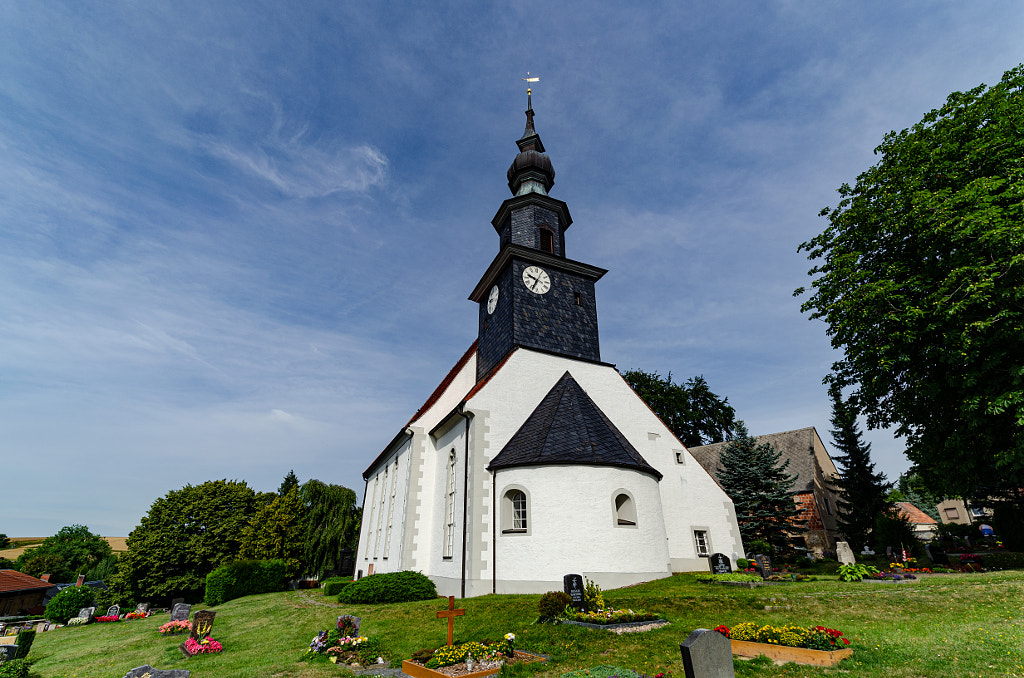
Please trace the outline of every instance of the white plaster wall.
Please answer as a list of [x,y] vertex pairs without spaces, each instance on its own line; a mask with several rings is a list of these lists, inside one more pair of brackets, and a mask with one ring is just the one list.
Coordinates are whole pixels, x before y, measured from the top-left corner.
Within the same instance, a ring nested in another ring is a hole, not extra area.
[[[742,547],[731,501],[722,489],[612,367],[519,349],[493,378],[466,404],[469,408],[489,411],[489,453],[492,457],[498,453],[561,376],[568,371],[594,401],[652,466],[664,475],[659,487],[669,554],[674,571],[708,569],[706,559],[697,557],[693,540],[693,527],[707,528],[713,550],[735,557],[742,555]],[[676,451],[681,452],[684,464],[677,464]]]
[[[658,481],[650,475],[619,467],[572,466],[517,467],[497,472],[497,494],[499,503],[509,486],[524,487],[528,495],[528,534],[503,534],[499,525],[496,553],[498,592],[523,592],[524,581],[560,582],[565,574],[588,572],[601,586],[613,586],[660,578],[670,574]],[[616,525],[613,498],[621,489],[633,496],[637,514],[637,526]]]
[[[463,504],[466,490],[464,482],[465,470],[465,426],[460,422],[435,441],[429,435],[425,437],[427,456],[432,458],[432,472],[427,478],[425,496],[420,509],[420,520],[428,523],[429,539],[421,550],[423,560],[417,569],[433,579],[438,587],[438,595],[460,595],[459,584],[453,591],[447,582],[462,582]],[[452,557],[444,558],[446,514],[446,497],[449,455],[453,449],[455,453],[455,495],[454,499],[455,519]]]
[[[411,453],[411,441],[406,441],[379,465],[367,484],[363,501],[364,511],[356,557],[356,568],[366,576],[369,572],[369,564],[373,564],[375,573],[401,570],[406,520],[407,493]],[[394,503],[391,507],[392,482],[395,490]],[[388,535],[388,513],[391,513],[391,529]],[[381,513],[381,493],[383,493],[383,513]],[[372,522],[370,507],[373,502]],[[387,485],[384,485],[386,468]],[[374,496],[375,484],[378,492]]]

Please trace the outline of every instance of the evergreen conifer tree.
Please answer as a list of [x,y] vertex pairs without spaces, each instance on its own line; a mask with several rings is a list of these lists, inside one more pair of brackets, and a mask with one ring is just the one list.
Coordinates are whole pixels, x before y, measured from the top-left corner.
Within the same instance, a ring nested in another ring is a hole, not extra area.
[[852,547],[859,550],[868,544],[877,516],[890,513],[892,507],[885,497],[892,484],[887,482],[884,473],[875,471],[875,465],[870,459],[870,443],[864,442],[857,420],[857,413],[849,402],[845,401],[835,388],[830,393],[832,399],[831,434],[835,448],[840,453],[833,458],[841,474],[837,484],[840,491],[838,525]]
[[750,436],[744,423],[740,420],[736,425],[734,438],[724,446],[719,459],[722,469],[717,475],[718,480],[733,502],[743,543],[748,548],[755,542],[765,542],[780,552],[792,549],[791,533],[800,527],[796,521],[798,511],[791,492],[797,477],[787,473],[789,459],[780,464],[781,453],[769,443],[758,444],[756,437]]
[[278,490],[278,496],[283,497],[287,495],[292,489],[298,489],[300,484],[296,475],[295,475],[293,470],[290,470],[281,483]]

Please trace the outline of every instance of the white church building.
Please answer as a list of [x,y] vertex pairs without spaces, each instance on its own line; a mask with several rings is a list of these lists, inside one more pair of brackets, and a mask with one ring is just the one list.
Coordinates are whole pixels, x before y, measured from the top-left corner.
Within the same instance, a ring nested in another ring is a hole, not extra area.
[[548,196],[556,175],[534,126],[532,106],[528,106],[526,129],[507,175],[512,197],[504,202],[491,222],[499,237],[499,250],[469,298],[479,306],[479,336],[427,400],[362,474],[366,483],[356,567],[363,575],[404,570],[420,571],[435,581],[439,594],[468,597],[492,593],[535,593],[561,589],[564,574],[580,573],[607,589],[664,577],[680,571],[708,570],[707,556],[718,551],[734,559],[744,555],[733,504],[721,488],[610,364],[600,361],[595,283],[607,271],[566,257],[566,232],[572,223],[566,203]]

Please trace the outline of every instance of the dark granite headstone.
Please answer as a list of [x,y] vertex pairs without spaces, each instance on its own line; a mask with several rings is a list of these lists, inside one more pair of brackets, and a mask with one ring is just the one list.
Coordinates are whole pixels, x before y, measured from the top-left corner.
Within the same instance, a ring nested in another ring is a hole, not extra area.
[[894,557],[894,552],[893,547],[890,546],[886,547],[886,554],[888,559],[892,562]]
[[87,607],[80,610],[77,616],[81,618],[89,619],[93,617],[95,613],[95,607]]
[[176,598],[171,601],[171,604],[172,610],[174,606],[179,604],[184,603],[184,598]]
[[725,554],[719,553],[715,553],[710,556],[709,560],[711,572],[715,574],[727,574],[732,573],[731,561]]
[[578,574],[568,574],[563,577],[563,591],[570,596],[572,602],[572,606],[578,610],[582,611],[586,611],[586,605],[584,593],[584,584],[583,577]]
[[190,671],[182,669],[165,670],[155,669],[149,665],[143,665],[143,666],[132,669],[126,674],[124,678],[190,678]]
[[181,602],[174,605],[171,612],[171,621],[187,621],[191,611],[191,604]]
[[192,628],[190,633],[190,637],[198,642],[210,635],[216,613],[211,610],[200,610],[193,615]]
[[940,545],[926,545],[925,548],[931,560],[934,565],[949,566],[949,559],[945,550]]
[[769,556],[762,554],[756,554],[754,560],[757,568],[763,579],[768,579],[772,574],[772,564]]
[[350,547],[346,547],[341,550],[341,553],[339,567],[339,576],[352,577],[355,570],[355,551]]
[[686,678],[735,678],[730,640],[716,631],[705,629],[697,629],[680,645]]
[[361,622],[361,617],[349,615],[342,615],[337,618],[337,625],[340,630],[343,620],[347,620],[351,622],[355,629],[351,632],[351,636],[357,637],[359,634],[359,630]]
[[115,604],[109,607],[107,611],[106,616],[110,616],[119,617],[120,615],[120,606]]
[[5,645],[0,645],[0,660],[5,661],[12,660],[16,657],[19,646],[15,644],[9,644]]

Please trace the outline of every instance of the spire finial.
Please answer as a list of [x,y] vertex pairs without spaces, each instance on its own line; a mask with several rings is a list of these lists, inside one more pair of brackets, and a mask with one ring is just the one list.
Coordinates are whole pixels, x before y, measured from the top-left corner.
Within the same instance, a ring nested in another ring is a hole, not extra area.
[[527,91],[528,99],[528,110],[532,110],[532,98],[531,100],[532,90],[529,83],[539,82],[539,77],[531,77],[529,70],[527,73],[527,77],[521,79],[528,83]]

